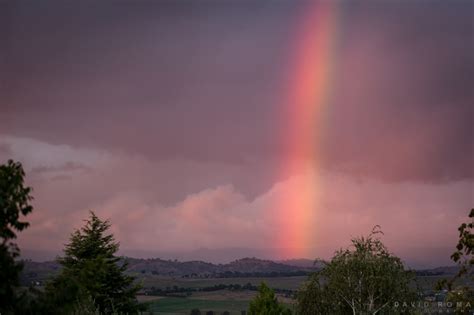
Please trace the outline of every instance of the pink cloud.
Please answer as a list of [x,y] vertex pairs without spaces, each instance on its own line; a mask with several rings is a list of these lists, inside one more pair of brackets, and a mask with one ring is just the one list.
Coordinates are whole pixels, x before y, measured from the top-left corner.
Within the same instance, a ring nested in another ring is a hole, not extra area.
[[[94,210],[100,217],[110,219],[113,233],[120,242],[122,249],[151,251],[174,250],[190,250],[203,247],[210,248],[225,248],[234,247],[270,250],[279,248],[279,244],[273,243],[275,233],[285,233],[285,217],[277,217],[274,206],[282,196],[295,191],[295,176],[276,182],[269,189],[254,197],[249,197],[229,182],[218,184],[210,177],[200,176],[205,173],[232,172],[234,166],[208,163],[202,164],[182,160],[153,162],[138,156],[101,154],[102,158],[88,165],[90,172],[80,172],[67,168],[57,171],[63,176],[75,171],[74,176],[62,181],[53,180],[44,174],[36,174],[33,179],[28,177],[29,183],[34,186],[35,210],[28,218],[32,226],[20,234],[19,243],[24,248],[47,249],[61,249],[74,229],[80,227],[89,210]],[[449,254],[441,251],[454,246],[457,235],[457,226],[466,218],[468,209],[472,206],[472,181],[459,181],[437,184],[418,182],[389,182],[373,179],[355,178],[339,174],[315,171],[312,175],[318,177],[319,187],[314,193],[317,200],[314,219],[311,225],[314,231],[314,243],[310,245],[313,257],[329,257],[335,249],[348,244],[351,237],[368,233],[374,225],[381,225],[385,234],[384,239],[391,249],[404,257],[449,262]],[[169,181],[175,181],[176,187],[193,180],[202,184],[187,186],[189,192],[176,198],[163,198]],[[55,159],[61,165],[66,165],[70,156],[74,156],[77,163],[82,163],[88,159],[82,157],[82,149],[60,148]],[[43,162],[32,157],[28,163],[27,172]],[[15,155],[23,156],[18,148],[13,146]],[[71,155],[61,154],[63,150],[73,150]]]

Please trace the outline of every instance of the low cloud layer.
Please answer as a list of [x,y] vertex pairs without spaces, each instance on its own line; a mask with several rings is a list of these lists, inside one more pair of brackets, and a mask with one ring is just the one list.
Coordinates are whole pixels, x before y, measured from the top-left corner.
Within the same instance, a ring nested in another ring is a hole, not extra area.
[[[233,165],[194,164],[186,169],[187,161],[173,162],[151,162],[139,156],[118,156],[99,151],[78,149],[66,146],[57,146],[29,139],[2,136],[0,144],[9,144],[15,158],[25,161],[28,183],[34,187],[35,211],[29,218],[33,226],[21,234],[20,241],[25,248],[46,249],[60,249],[74,228],[79,227],[88,214],[88,210],[93,210],[101,217],[111,219],[113,232],[124,250],[147,251],[189,251],[199,248],[241,248],[258,249],[265,253],[272,252],[274,258],[285,258],[274,236],[285,231],[275,211],[275,203],[294,189],[292,177],[275,184],[268,190],[253,198],[248,197],[231,183],[231,177],[214,178],[214,183],[205,188],[192,184],[193,173],[188,171],[200,172],[200,168],[210,173],[233,174]],[[374,225],[380,225],[385,233],[384,239],[391,249],[411,261],[415,260],[427,264],[438,262],[448,263],[448,257],[440,256],[455,245],[457,226],[465,219],[472,202],[473,181],[459,181],[440,184],[408,182],[392,183],[371,179],[356,179],[342,174],[322,172],[317,174],[321,191],[315,192],[317,199],[314,223],[314,242],[310,251],[314,257],[328,257],[337,248],[348,245],[351,237],[368,233]],[[48,161],[29,157],[28,149],[33,147],[39,152],[55,152],[57,168],[51,169]],[[186,186],[188,193],[171,198],[162,193],[167,185]],[[50,170],[38,172],[39,168]],[[86,169],[76,165],[87,165]]]

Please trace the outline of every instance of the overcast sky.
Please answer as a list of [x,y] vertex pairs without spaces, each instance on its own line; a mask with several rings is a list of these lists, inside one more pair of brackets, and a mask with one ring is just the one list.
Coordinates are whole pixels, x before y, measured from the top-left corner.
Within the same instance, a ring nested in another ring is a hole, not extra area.
[[[24,163],[28,182],[34,188],[35,210],[28,218],[32,226],[18,238],[23,249],[59,250],[75,227],[80,226],[90,208],[111,221],[114,234],[124,250],[165,251],[188,251],[200,248],[243,248],[267,250],[279,247],[272,243],[276,220],[269,209],[297,177],[311,174],[286,174],[279,172],[286,160],[280,136],[286,127],[282,100],[287,93],[294,39],[308,3],[299,1],[201,1],[103,1],[99,2],[3,1],[0,5],[0,162],[13,158]],[[389,248],[408,260],[431,264],[446,264],[456,243],[457,228],[474,205],[473,124],[473,1],[350,1],[338,3],[337,51],[332,98],[324,114],[324,132],[320,135],[318,168],[310,171],[321,180],[321,191],[314,191],[318,201],[313,256],[327,256],[338,247],[348,245],[350,237],[369,232],[372,226],[381,224]]]

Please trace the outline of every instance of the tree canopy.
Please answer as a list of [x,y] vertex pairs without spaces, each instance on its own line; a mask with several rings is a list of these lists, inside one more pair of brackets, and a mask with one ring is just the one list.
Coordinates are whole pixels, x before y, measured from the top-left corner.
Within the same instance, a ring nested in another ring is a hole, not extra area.
[[411,301],[416,300],[415,291],[410,287],[410,283],[414,278],[414,273],[406,271],[402,262],[399,258],[391,254],[377,236],[381,232],[376,228],[366,237],[352,238],[352,248],[338,250],[330,262],[323,262],[323,268],[311,276],[309,281],[303,286],[298,295],[298,314],[378,314],[383,313],[396,302]]
[[135,296],[139,288],[134,282],[134,278],[125,274],[128,265],[114,254],[118,251],[119,245],[114,239],[113,235],[106,233],[110,227],[110,223],[100,219],[91,211],[90,216],[83,227],[72,234],[64,251],[65,255],[58,259],[63,268],[59,276],[54,279],[47,287],[47,292],[52,299],[52,303],[62,304],[70,307],[75,302],[85,299],[92,299],[98,310],[104,314],[120,313],[133,314],[138,313],[138,304]]
[[469,218],[467,222],[461,224],[458,229],[459,237],[455,252],[451,256],[452,261],[456,263],[459,267],[458,273],[451,279],[444,279],[438,284],[437,289],[447,288],[449,291],[447,298],[447,302],[451,302],[456,306],[455,313],[464,314],[472,311],[474,304],[474,292],[472,285],[474,281],[474,209],[470,209]]
[[456,246],[456,251],[451,255],[451,259],[461,267],[457,276],[457,277],[461,277],[465,275],[471,278],[471,280],[474,280],[474,271],[473,273],[474,262],[474,209],[471,209],[469,215],[469,221],[460,225],[458,229],[459,233],[459,238],[458,242]]
[[274,291],[270,288],[263,282],[262,282],[258,290],[258,294],[250,303],[248,311],[248,315],[284,315],[291,314],[291,311],[278,302],[277,298]]
[[16,244],[11,241],[16,238],[16,233],[23,230],[29,226],[28,222],[22,221],[21,217],[29,214],[33,209],[29,202],[33,199],[31,195],[31,188],[25,186],[24,181],[25,173],[21,163],[10,160],[5,164],[0,166],[0,267],[0,313],[7,314],[14,311],[15,302],[16,298],[15,293],[15,287],[18,286],[19,274],[23,268],[21,264],[14,259],[19,256],[20,251]]

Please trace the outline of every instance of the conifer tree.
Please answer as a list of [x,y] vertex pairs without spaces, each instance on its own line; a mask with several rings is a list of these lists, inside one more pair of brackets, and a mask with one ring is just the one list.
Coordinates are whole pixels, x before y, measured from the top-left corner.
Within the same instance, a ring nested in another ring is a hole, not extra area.
[[[120,313],[127,314],[136,314],[138,310],[138,304],[135,296],[139,288],[134,282],[134,277],[125,274],[128,265],[115,255],[119,248],[119,243],[115,241],[112,234],[106,234],[110,226],[109,221],[102,221],[91,211],[90,216],[83,227],[73,233],[64,251],[64,257],[59,258],[59,262],[63,267],[61,274],[50,283],[47,290],[53,297],[53,304],[63,303],[71,305],[77,301],[91,299],[99,311],[104,314]],[[64,296],[59,291],[66,290],[70,293]],[[64,301],[65,297],[69,301]]]

